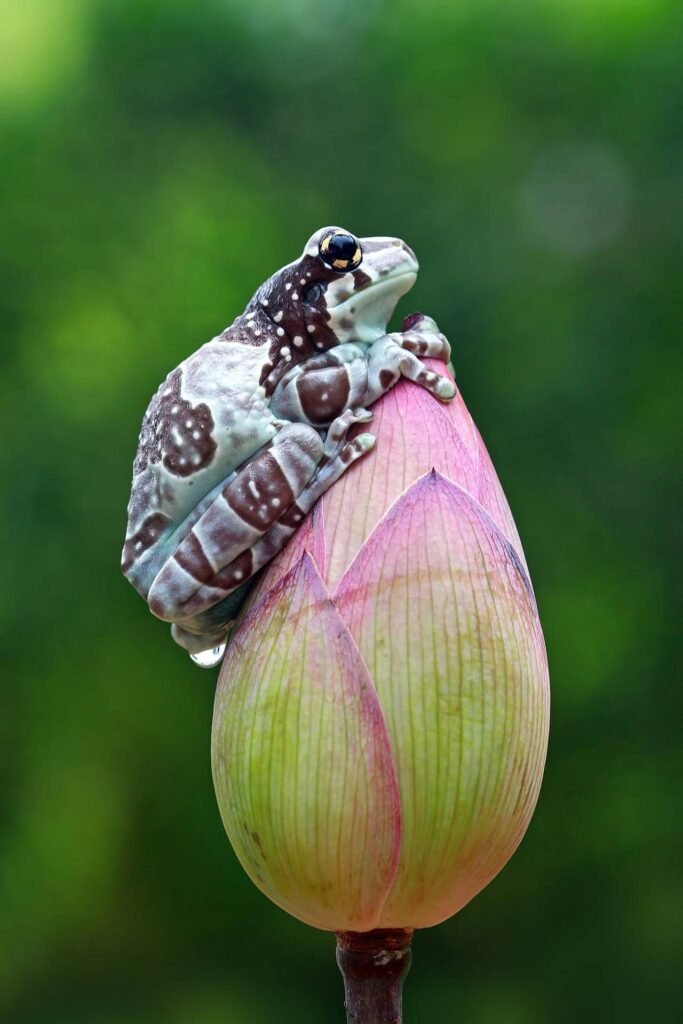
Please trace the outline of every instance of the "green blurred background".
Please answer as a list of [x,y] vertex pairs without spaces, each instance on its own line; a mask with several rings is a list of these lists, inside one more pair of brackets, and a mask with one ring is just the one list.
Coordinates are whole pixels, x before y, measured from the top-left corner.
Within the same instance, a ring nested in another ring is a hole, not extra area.
[[313,229],[328,223],[406,238],[421,258],[422,276],[402,310],[432,312],[452,340],[459,383],[492,453],[524,539],[546,632],[554,697],[550,754],[538,811],[521,849],[502,875],[455,919],[418,935],[406,995],[407,1021],[524,1024],[580,1020],[673,1021],[681,907],[676,858],[680,814],[673,789],[681,690],[675,678],[676,511],[673,496],[677,346],[683,319],[676,223],[683,213],[683,18],[675,0],[270,0],[4,0],[0,9],[1,194],[0,205],[2,486],[0,925],[0,1019],[15,1024],[214,1024],[342,1021],[341,988],[330,936],[307,928],[274,907],[249,883],[232,854],[215,805],[208,759],[214,676],[193,667],[118,572],[131,468],[143,407],[167,371],[239,313],[259,282],[298,253]]

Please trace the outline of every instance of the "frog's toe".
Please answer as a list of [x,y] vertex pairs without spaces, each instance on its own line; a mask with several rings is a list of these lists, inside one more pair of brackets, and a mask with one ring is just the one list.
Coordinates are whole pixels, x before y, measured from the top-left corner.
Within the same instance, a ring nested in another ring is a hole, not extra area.
[[[192,655],[199,655],[205,652],[208,656],[210,651],[216,650],[222,647],[226,642],[229,631],[227,628],[218,629],[212,632],[200,633],[188,629],[175,622],[171,627],[171,634],[175,642],[182,647]],[[209,667],[208,661],[201,667]]]
[[342,462],[348,465],[360,458],[373,449],[376,443],[376,437],[369,433],[364,433],[345,444],[340,454],[340,458]]
[[363,407],[359,408],[353,407],[345,410],[335,421],[341,426],[342,424],[348,427],[358,422],[368,422],[374,417],[371,411]]
[[360,408],[353,411],[353,422],[358,423],[368,423],[374,418],[374,414],[369,410],[365,408]]
[[433,388],[432,393],[438,398],[444,401],[448,401],[455,397],[457,392],[457,388],[455,384],[447,378],[443,377],[440,377]]
[[337,451],[344,442],[351,427],[357,423],[366,423],[372,420],[373,414],[365,408],[355,409],[351,408],[346,410],[331,423],[328,429],[325,444],[326,452],[329,457]]
[[431,317],[421,313],[414,313],[405,317],[402,324],[402,331],[419,331],[422,333],[439,334],[440,332],[436,321]]
[[444,335],[437,331],[413,329],[399,335],[397,341],[399,347],[422,358],[435,358],[447,363],[451,356],[450,344]]

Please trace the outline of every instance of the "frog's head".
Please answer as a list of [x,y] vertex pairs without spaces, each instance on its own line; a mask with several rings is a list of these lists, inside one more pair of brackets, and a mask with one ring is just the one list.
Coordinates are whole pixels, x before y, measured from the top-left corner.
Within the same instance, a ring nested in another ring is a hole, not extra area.
[[414,285],[419,265],[412,250],[400,239],[388,237],[357,238],[346,230],[336,227],[326,227],[315,232],[308,241],[300,258],[279,271],[260,288],[247,308],[251,311],[261,309],[279,329],[297,354],[304,355],[350,341],[369,344],[383,336],[398,301]]

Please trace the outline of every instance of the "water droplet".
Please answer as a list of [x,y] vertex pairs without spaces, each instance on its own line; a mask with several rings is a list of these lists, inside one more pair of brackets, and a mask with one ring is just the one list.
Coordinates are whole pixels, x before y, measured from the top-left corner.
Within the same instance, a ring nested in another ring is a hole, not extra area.
[[226,648],[226,644],[224,643],[213,648],[194,654],[190,654],[191,660],[200,667],[209,669],[215,667],[222,661]]

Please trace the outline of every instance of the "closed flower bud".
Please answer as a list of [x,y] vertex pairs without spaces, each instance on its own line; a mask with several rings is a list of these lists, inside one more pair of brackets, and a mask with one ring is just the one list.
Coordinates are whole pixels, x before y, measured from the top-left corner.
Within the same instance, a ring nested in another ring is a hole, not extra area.
[[220,673],[211,743],[214,779],[223,822],[241,863],[256,885],[281,907],[310,925],[334,931],[429,927],[457,912],[501,870],[525,834],[538,796],[547,745],[549,704],[547,659],[536,604],[514,521],[486,449],[460,395],[445,405],[405,380],[373,407],[377,449],[352,467],[326,494],[287,547],[267,569],[230,644]]

